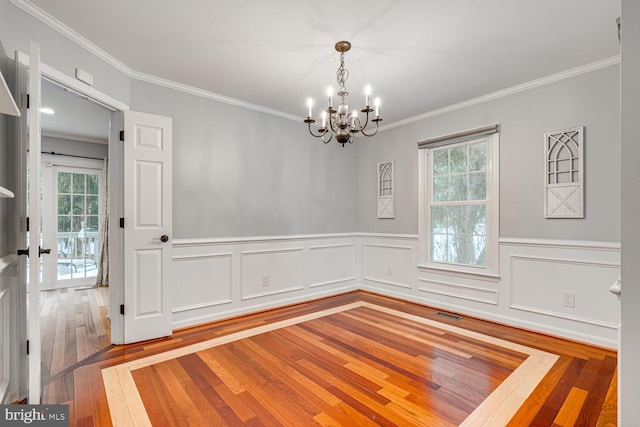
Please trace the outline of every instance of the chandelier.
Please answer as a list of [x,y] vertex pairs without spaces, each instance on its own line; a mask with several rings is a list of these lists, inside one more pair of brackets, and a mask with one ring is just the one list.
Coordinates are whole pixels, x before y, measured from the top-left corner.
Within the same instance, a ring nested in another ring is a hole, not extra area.
[[[369,115],[374,111],[370,106],[370,100],[371,86],[366,86],[365,91],[365,107],[359,111],[365,114],[364,122],[359,118],[357,110],[350,111],[345,99],[349,94],[345,87],[345,83],[349,76],[349,72],[344,65],[344,57],[346,52],[350,50],[352,44],[347,41],[338,41],[335,46],[336,51],[340,53],[340,65],[336,73],[338,88],[337,94],[340,99],[340,105],[334,110],[332,102],[333,88],[329,87],[327,92],[328,100],[327,108],[321,112],[321,125],[315,134],[310,126],[315,122],[312,115],[313,100],[309,98],[307,102],[308,110],[308,115],[304,122],[308,124],[309,133],[313,136],[320,138],[325,144],[331,141],[334,135],[337,142],[343,146],[347,143],[352,143],[354,137],[360,134],[370,137],[377,133],[379,124],[382,120],[379,113],[380,99],[376,98],[374,102],[375,109],[375,114],[370,121]],[[375,130],[366,129],[371,120],[375,125]]]

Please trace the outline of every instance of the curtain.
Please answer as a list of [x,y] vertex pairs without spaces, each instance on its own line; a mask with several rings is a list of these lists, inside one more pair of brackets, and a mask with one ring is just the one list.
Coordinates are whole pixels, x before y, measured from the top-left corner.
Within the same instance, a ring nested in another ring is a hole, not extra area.
[[103,162],[103,177],[101,185],[101,192],[102,194],[100,210],[99,237],[100,244],[98,262],[98,272],[94,286],[109,286],[109,279],[108,275],[109,271],[108,248],[108,235],[109,213],[109,202],[108,182],[109,176],[108,159],[105,158]]

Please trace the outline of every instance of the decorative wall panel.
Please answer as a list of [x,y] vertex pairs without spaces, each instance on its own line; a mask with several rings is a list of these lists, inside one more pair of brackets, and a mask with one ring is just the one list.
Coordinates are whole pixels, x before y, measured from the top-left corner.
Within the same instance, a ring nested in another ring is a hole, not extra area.
[[583,133],[584,127],[578,127],[560,131],[552,132],[545,134],[545,218],[584,218],[584,152],[583,148],[584,142]]

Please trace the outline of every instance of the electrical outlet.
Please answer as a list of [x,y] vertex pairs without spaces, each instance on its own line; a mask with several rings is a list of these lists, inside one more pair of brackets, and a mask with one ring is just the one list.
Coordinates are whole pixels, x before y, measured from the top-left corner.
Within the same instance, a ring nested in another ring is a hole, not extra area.
[[270,276],[267,274],[263,274],[262,279],[262,286],[269,286],[270,284]]
[[393,275],[393,271],[392,266],[388,266],[387,269],[387,276],[392,277]]
[[571,292],[565,292],[562,292],[562,305],[566,307],[575,307],[575,293]]

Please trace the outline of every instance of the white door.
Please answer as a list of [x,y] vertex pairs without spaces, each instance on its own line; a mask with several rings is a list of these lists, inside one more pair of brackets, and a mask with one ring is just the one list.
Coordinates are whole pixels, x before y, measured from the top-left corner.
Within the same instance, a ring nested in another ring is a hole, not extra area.
[[130,111],[124,111],[124,120],[124,307],[120,307],[124,312],[124,342],[129,343],[172,335],[172,306],[170,300],[172,209],[172,169],[171,164],[172,144],[172,123],[171,118]]
[[40,214],[41,210],[40,181],[41,155],[40,110],[41,69],[39,47],[37,43],[31,42],[30,47],[28,128],[29,151],[28,155],[29,175],[29,244],[28,300],[28,325],[29,359],[28,404],[39,404],[41,395],[41,349],[40,326],[40,286],[41,276],[40,272],[41,222]]

